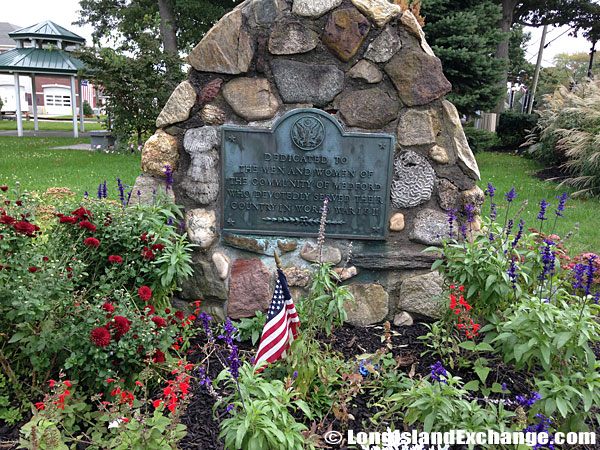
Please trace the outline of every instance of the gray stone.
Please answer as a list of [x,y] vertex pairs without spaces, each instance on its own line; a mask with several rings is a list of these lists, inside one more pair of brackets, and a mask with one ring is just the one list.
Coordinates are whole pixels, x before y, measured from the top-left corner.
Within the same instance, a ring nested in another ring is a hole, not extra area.
[[436,132],[434,131],[433,114],[432,110],[426,110],[406,109],[400,117],[397,130],[397,136],[399,144],[403,146],[426,145],[436,142]]
[[285,103],[308,103],[318,106],[324,106],[333,100],[336,95],[341,92],[344,86],[344,73],[334,65],[325,65],[307,64],[290,60],[277,59],[271,62],[272,69],[276,84]]
[[221,125],[225,123],[226,115],[224,111],[215,105],[208,104],[203,107],[201,114],[201,119],[206,123],[210,125]]
[[259,25],[268,25],[275,21],[280,15],[285,8],[285,0],[255,0],[252,2],[252,6],[255,22]]
[[413,318],[408,312],[404,311],[401,311],[395,315],[393,321],[394,325],[397,326],[410,326],[414,324]]
[[277,98],[271,90],[268,80],[264,78],[248,78],[243,77],[234,79],[226,84],[223,88],[223,95],[236,114],[249,121],[254,120],[262,120],[272,118],[279,107],[279,102]]
[[224,282],[218,276],[212,264],[206,261],[191,262],[193,272],[191,277],[181,283],[182,292],[178,295],[189,301],[204,300],[216,300],[223,301],[227,299],[227,291]]
[[321,261],[319,261],[319,251],[318,246],[315,246],[308,242],[304,244],[301,250],[301,258],[307,261],[312,262],[320,262],[338,264],[341,260],[342,255],[340,250],[334,247],[324,246],[322,247]]
[[443,110],[444,120],[447,132],[451,136],[457,158],[457,163],[464,173],[469,177],[476,180],[480,180],[480,174],[476,160],[470,148],[462,127],[458,113],[454,105],[447,100],[442,101]]
[[251,37],[242,29],[242,9],[235,9],[226,15],[208,32],[187,57],[187,61],[197,70],[201,72],[212,72],[230,74],[239,74],[247,71],[254,53]]
[[318,34],[311,30],[296,22],[280,24],[271,32],[268,44],[269,52],[276,55],[288,55],[308,52],[315,48],[319,42],[319,38]]
[[368,33],[370,28],[369,21],[354,8],[338,9],[330,14],[324,30],[322,40],[332,53],[340,59],[345,62],[349,61],[357,52]]
[[407,48],[403,48],[393,56],[384,68],[398,91],[401,101],[408,106],[417,106],[427,104],[441,97],[450,91],[452,86],[443,74],[442,67],[440,60],[436,57],[428,55],[421,51]]
[[312,271],[308,269],[303,269],[296,267],[285,267],[283,271],[288,283],[288,286],[293,287],[295,286],[300,287],[306,287],[309,283],[312,277]]
[[376,39],[373,40],[369,45],[364,55],[365,58],[377,63],[381,63],[389,61],[395,53],[397,53],[402,47],[402,43],[399,37],[391,27],[387,26]]
[[169,125],[187,120],[189,117],[190,112],[196,101],[196,92],[190,83],[186,79],[176,87],[156,120],[156,128],[163,128]]
[[300,16],[312,18],[317,18],[334,8],[338,7],[342,2],[342,0],[294,0],[293,2],[292,13]]
[[228,315],[233,319],[237,319],[247,317],[253,317],[257,311],[266,312],[269,307],[271,296],[271,292],[270,281],[271,275],[268,269],[260,259],[255,258],[248,260],[238,259],[234,261],[229,282],[229,294]]
[[441,238],[447,238],[449,233],[449,227],[446,214],[442,212],[430,209],[425,209],[418,212],[414,222],[414,228],[411,234],[410,239],[416,242],[428,245],[439,245],[442,243]]
[[164,177],[165,170],[165,166],[169,166],[175,171],[178,166],[179,155],[178,146],[178,140],[176,136],[172,136],[161,130],[157,130],[155,134],[148,139],[145,143],[142,151],[141,166],[142,170],[146,173]]
[[389,227],[391,231],[397,231],[395,232],[401,231],[405,228],[405,224],[404,215],[401,213],[395,213],[390,219],[390,223]]
[[282,253],[288,253],[297,249],[298,243],[296,240],[277,240],[277,246]]
[[412,34],[418,39],[422,49],[427,54],[431,56],[436,56],[426,41],[425,34],[417,20],[410,10],[406,10],[402,15],[401,20],[402,25]]
[[435,177],[435,172],[429,163],[425,158],[413,151],[408,151],[400,154],[396,159],[394,163],[394,175],[391,188],[391,195],[392,203],[395,208],[410,208],[422,204],[429,200],[433,192]]
[[135,183],[129,205],[133,206],[141,204],[152,205],[156,204],[159,193],[166,193],[169,200],[174,203],[175,201],[175,197],[172,189],[167,189],[166,178],[148,174],[142,174],[136,178]]
[[228,256],[221,252],[214,252],[211,258],[214,265],[217,271],[219,277],[224,280],[228,277],[230,265],[230,260]]
[[207,205],[216,200],[219,192],[219,155],[218,151],[220,135],[217,127],[207,126],[206,127],[196,128],[188,130],[184,137],[184,149],[190,156],[191,161],[187,171],[185,179],[182,181],[181,186],[187,195],[198,203],[203,205]]
[[344,304],[344,308],[347,314],[346,322],[356,326],[362,327],[380,322],[384,320],[388,313],[388,304],[389,296],[382,286],[378,284],[362,284],[354,283],[346,286],[347,290],[354,296],[354,303],[349,301]]
[[462,202],[462,210],[465,211],[465,206],[470,204],[474,207],[473,214],[477,215],[481,213],[481,209],[485,200],[485,196],[483,191],[477,186],[476,186],[471,189],[461,192]]
[[186,211],[185,216],[185,228],[189,238],[192,243],[197,244],[204,249],[209,247],[214,241],[216,237],[216,217],[214,211],[201,208]]
[[398,5],[391,3],[387,0],[352,0],[352,2],[362,13],[366,15],[380,27],[384,26],[391,20],[401,14],[401,9]]
[[351,266],[347,267],[337,267],[333,269],[336,274],[341,282],[345,281],[357,275],[358,273],[357,268],[354,266]]
[[268,240],[262,238],[246,236],[228,233],[222,233],[222,242],[227,245],[244,250],[260,254],[266,254],[268,250],[270,245]]
[[430,268],[436,259],[440,259],[442,255],[429,252],[425,253],[418,251],[405,250],[406,245],[402,249],[395,248],[385,253],[373,251],[353,254],[351,258],[351,263],[361,268],[375,270],[398,270]]
[[382,72],[374,65],[367,60],[363,59],[357,63],[348,71],[348,75],[352,78],[362,80],[368,83],[378,83],[382,80],[383,76]]
[[448,164],[450,160],[449,158],[448,151],[444,148],[438,145],[434,145],[430,150],[429,153],[430,157],[435,161],[441,164]]
[[437,183],[437,191],[438,200],[440,207],[444,210],[459,210],[460,208],[459,192],[457,186],[445,179],[439,179]]
[[350,92],[343,95],[339,106],[340,112],[348,125],[358,127],[369,129],[379,129],[397,117],[399,105],[396,99],[391,96],[386,92],[379,88],[372,88],[363,90]]
[[439,298],[442,292],[443,278],[436,272],[429,273],[415,276],[404,280],[401,285],[397,307],[397,310],[406,311],[411,313],[415,313],[434,318],[441,318],[440,308],[443,303],[443,299]]

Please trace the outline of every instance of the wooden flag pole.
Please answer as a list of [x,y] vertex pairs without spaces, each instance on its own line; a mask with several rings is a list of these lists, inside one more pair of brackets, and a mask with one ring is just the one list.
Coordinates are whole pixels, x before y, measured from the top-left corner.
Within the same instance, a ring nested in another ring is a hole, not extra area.
[[274,256],[276,263],[276,265],[278,269],[282,269],[281,261],[280,260],[277,250],[274,250]]

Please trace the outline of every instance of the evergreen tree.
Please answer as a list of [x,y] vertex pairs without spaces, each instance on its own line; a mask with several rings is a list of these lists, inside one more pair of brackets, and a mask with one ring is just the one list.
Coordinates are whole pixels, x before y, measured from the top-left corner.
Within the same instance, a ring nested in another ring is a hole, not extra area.
[[500,7],[491,0],[423,0],[420,14],[425,17],[424,29],[429,44],[442,62],[444,72],[453,87],[448,99],[455,104],[460,113],[471,115],[479,110],[486,111],[494,107],[506,90],[497,84],[502,78],[506,62],[491,57],[501,39],[501,35],[498,25],[501,15]]

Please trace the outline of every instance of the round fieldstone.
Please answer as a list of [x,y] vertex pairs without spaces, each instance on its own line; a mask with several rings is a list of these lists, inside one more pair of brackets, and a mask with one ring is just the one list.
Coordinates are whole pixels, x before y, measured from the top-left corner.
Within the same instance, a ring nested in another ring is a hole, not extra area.
[[414,221],[414,227],[410,237],[412,241],[428,245],[440,245],[442,242],[442,238],[448,238],[450,230],[446,214],[440,211],[429,209],[425,209],[418,212]]
[[185,228],[189,238],[192,243],[197,244],[202,248],[208,248],[214,241],[216,237],[216,218],[214,210],[200,209],[187,210],[185,214]]
[[223,94],[227,102],[237,114],[248,121],[269,119],[272,118],[279,107],[279,102],[277,98],[271,90],[268,80],[263,78],[249,78],[241,77],[228,82],[223,88]]
[[431,110],[423,110],[407,109],[400,117],[397,129],[397,138],[400,145],[405,146],[426,145],[436,142],[436,134],[434,130],[433,119]]
[[348,75],[352,78],[362,80],[368,83],[378,83],[382,80],[383,76],[382,72],[373,64],[368,61],[363,59],[357,63],[348,71]]
[[387,26],[383,31],[368,47],[364,55],[365,58],[377,63],[381,63],[389,61],[395,53],[396,53],[402,48],[402,43],[398,35],[391,27]]
[[279,25],[271,32],[268,44],[269,52],[276,55],[286,55],[304,53],[311,51],[319,44],[319,38],[318,34],[299,23],[293,22]]
[[172,136],[161,130],[157,130],[157,132],[146,141],[142,150],[141,167],[145,173],[156,175],[164,177],[165,170],[165,166],[170,166],[173,170],[177,169],[179,157],[178,144],[178,140],[176,136]]
[[448,164],[450,160],[449,158],[448,151],[444,148],[438,145],[434,145],[430,150],[429,153],[430,157],[435,161],[441,164]]
[[342,0],[294,0],[292,10],[293,13],[299,16],[313,18],[317,18],[334,8],[338,7],[342,2]]
[[458,188],[452,183],[448,180],[444,179],[439,179],[437,185],[437,190],[438,202],[440,206],[443,210],[459,210],[461,206],[459,198],[460,198]]
[[388,93],[379,88],[372,88],[363,90],[350,92],[344,95],[340,102],[340,112],[348,125],[358,127],[369,129],[379,129],[397,117],[399,106],[397,99],[393,97]]
[[330,50],[335,55],[343,61],[349,61],[357,52],[359,48],[369,31],[370,25],[368,20],[354,8],[335,10],[330,16],[324,30],[323,37],[323,42]]
[[196,101],[197,94],[191,84],[186,79],[176,87],[156,120],[156,128],[163,128],[169,125],[183,121],[189,118],[189,114]]
[[226,279],[229,273],[230,264],[230,260],[228,256],[220,252],[215,252],[212,256],[212,261],[217,271],[219,278]]
[[389,226],[391,231],[395,231],[397,232],[402,231],[405,227],[405,223],[404,214],[400,213],[395,213],[390,219],[390,224]]
[[245,260],[239,259],[235,260],[231,268],[231,273],[229,281],[229,295],[228,314],[231,319],[238,319],[246,317],[253,317],[257,311],[267,312],[271,298],[271,290],[270,283],[271,275],[268,269],[260,259],[254,258],[255,259]]
[[319,247],[307,242],[304,245],[301,250],[301,258],[307,261],[312,262],[322,262],[327,263],[338,264],[341,260],[342,256],[340,250],[334,247],[323,246],[321,254],[321,261],[319,261]]
[[352,295],[355,303],[349,302],[344,303],[344,308],[347,314],[346,322],[356,326],[362,327],[380,322],[384,320],[388,313],[388,303],[389,297],[382,285],[371,283],[363,284],[353,283],[345,286]]

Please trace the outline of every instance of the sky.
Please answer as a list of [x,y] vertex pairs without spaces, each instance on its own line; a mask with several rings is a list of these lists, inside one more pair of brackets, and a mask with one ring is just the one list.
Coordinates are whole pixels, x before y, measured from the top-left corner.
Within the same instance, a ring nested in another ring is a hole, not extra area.
[[[91,35],[93,30],[92,26],[88,25],[81,27],[71,24],[78,19],[77,12],[79,8],[79,0],[23,0],[19,1],[1,0],[3,4],[0,13],[0,21],[7,22],[24,27],[32,25],[46,20],[50,20],[85,38],[89,46],[92,42]],[[542,66],[546,67],[551,66],[554,56],[559,53],[566,53],[589,52],[591,44],[582,37],[576,38],[568,36],[568,27],[549,27],[546,40],[549,45],[544,49]],[[536,62],[542,28],[528,28],[527,30],[532,32],[532,38],[528,47],[526,57],[532,63]]]

